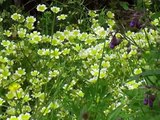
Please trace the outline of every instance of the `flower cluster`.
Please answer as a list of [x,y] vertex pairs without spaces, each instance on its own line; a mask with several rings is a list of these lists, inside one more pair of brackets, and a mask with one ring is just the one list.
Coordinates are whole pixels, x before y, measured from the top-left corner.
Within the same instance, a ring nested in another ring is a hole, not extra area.
[[24,113],[26,114],[20,114],[17,118],[16,116],[12,116],[9,118],[6,119],[9,120],[29,120],[31,116],[29,113]]
[[133,14],[132,20],[131,20],[129,25],[131,26],[129,27],[134,27],[138,29],[140,29],[142,24],[141,25],[140,18],[141,17],[140,13],[137,13],[137,12]]
[[25,26],[30,30],[34,29],[34,23],[36,22],[36,18],[32,16],[28,16],[27,18],[26,16]]
[[153,107],[153,104],[156,98],[156,95],[150,94],[148,96],[148,93],[144,99],[144,105],[149,105],[149,107]]

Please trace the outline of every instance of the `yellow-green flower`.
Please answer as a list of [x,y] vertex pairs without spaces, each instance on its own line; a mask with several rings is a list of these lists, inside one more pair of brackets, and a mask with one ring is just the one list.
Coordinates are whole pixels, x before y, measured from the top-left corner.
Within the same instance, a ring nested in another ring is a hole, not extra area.
[[54,103],[52,101],[49,105],[49,107],[53,109],[56,109],[60,106],[56,100]]
[[51,50],[50,55],[51,58],[54,58],[59,59],[59,57],[61,53],[58,48],[55,48],[55,50]]
[[7,120],[17,120],[19,119],[15,116],[11,116],[10,118],[7,118]]
[[40,73],[36,70],[32,71],[31,70],[31,74],[32,76],[36,76]]
[[11,107],[9,107],[8,109],[7,107],[6,113],[9,115],[15,115],[16,111],[15,108]]
[[70,53],[70,49],[66,48],[65,48],[62,53],[64,54],[62,55],[66,55]]
[[107,34],[107,33],[103,27],[98,26],[98,27],[95,28],[94,31],[97,35],[103,38],[105,38]]
[[51,6],[51,11],[54,13],[58,13],[60,10],[60,8],[55,6],[53,6],[52,8]]
[[107,15],[109,18],[114,18],[114,12],[113,14],[110,10],[109,12],[108,10]]
[[137,75],[142,73],[142,69],[141,68],[137,68],[135,69],[134,70],[134,74]]
[[[15,93],[11,91],[9,91],[6,95],[7,98],[9,99],[13,99],[15,97]],[[12,90],[14,88],[8,88]]]
[[44,116],[52,111],[50,110],[52,109],[44,107],[41,109],[41,112]]
[[19,117],[19,120],[29,120],[31,116],[29,113],[24,114],[19,115],[18,119]]
[[96,83],[97,81],[97,77],[92,77],[94,78],[91,78],[87,81],[90,83]]
[[60,20],[65,20],[67,16],[68,15],[62,14],[59,16],[57,16],[57,19]]
[[3,40],[1,43],[1,45],[5,47],[9,47],[11,44],[12,43],[8,40]]
[[27,112],[31,112],[31,107],[28,105],[23,105],[22,110],[23,113]]
[[151,22],[152,25],[157,26],[159,25],[159,18],[157,19],[155,19],[152,21]]
[[18,31],[18,35],[20,38],[24,38],[26,34],[27,30],[22,28],[21,27]]
[[13,84],[9,85],[8,89],[11,91],[15,91],[19,89],[21,86],[20,84],[16,83],[11,83]]
[[26,74],[25,69],[19,68],[18,69],[16,72],[17,75],[21,76]]
[[34,29],[35,28],[33,23],[29,22],[27,23],[26,21],[25,26],[26,27],[30,30]]
[[7,36],[8,37],[10,37],[12,34],[13,33],[9,30],[5,30],[3,34]]
[[36,20],[37,19],[33,16],[29,16],[26,18],[26,22],[29,23],[34,23]]
[[84,93],[80,90],[76,90],[77,95],[80,97],[84,97]]
[[16,21],[20,20],[21,19],[21,15],[17,13],[15,13],[11,15],[11,18]]
[[88,13],[89,16],[94,17],[98,16],[98,14],[96,14],[96,11],[90,10]]
[[138,84],[135,80],[131,80],[133,81],[130,81],[125,84],[128,88],[129,89],[134,89],[138,88],[141,84],[140,81]]
[[45,4],[39,4],[37,7],[37,11],[42,12],[44,12],[47,8]]
[[111,19],[107,19],[107,21],[105,22],[107,22],[109,26],[114,26],[115,25],[115,21]]
[[110,62],[108,61],[102,61],[102,66],[108,68],[110,67]]
[[55,77],[59,75],[59,71],[57,70],[53,70],[55,71],[49,71],[49,77]]

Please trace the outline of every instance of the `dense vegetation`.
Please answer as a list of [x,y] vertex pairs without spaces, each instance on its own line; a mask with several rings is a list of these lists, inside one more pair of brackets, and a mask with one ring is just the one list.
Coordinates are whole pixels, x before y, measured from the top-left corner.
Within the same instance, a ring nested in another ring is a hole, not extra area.
[[145,120],[159,120],[160,116],[160,53],[160,1],[156,0],[56,0],[29,0],[25,2],[22,0],[0,0],[0,91],[0,120]]

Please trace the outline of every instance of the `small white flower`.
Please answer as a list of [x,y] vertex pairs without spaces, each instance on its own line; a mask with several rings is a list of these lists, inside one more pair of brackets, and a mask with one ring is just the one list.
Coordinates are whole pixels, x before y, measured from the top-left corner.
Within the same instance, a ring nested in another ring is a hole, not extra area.
[[44,12],[47,8],[45,4],[39,4],[37,7],[37,11],[42,12]]
[[29,23],[34,23],[36,20],[37,19],[33,16],[29,16],[26,18],[26,22]]
[[94,78],[91,78],[87,81],[91,83],[96,83],[97,81],[97,77],[92,77]]
[[29,120],[31,116],[29,113],[25,113],[27,114],[23,114],[19,115],[18,119],[21,120]]
[[54,103],[52,101],[49,105],[49,108],[57,109],[60,105],[59,104],[56,100]]
[[107,33],[103,27],[98,26],[98,27],[94,29],[94,32],[99,36],[103,38],[105,38],[107,34]]
[[138,82],[138,83],[134,80],[128,82],[125,84],[126,88],[127,86],[129,90],[138,88],[141,84],[141,82]]
[[159,25],[159,18],[157,19],[155,19],[152,21],[151,22],[152,25],[157,26]]
[[[7,114],[10,115],[15,115],[16,111],[15,108],[11,107],[8,107],[6,111]],[[10,120],[9,117],[8,119]],[[13,93],[12,92],[12,94],[13,94]]]
[[94,18],[95,17],[99,15],[95,13],[97,12],[96,11],[90,10],[88,13],[88,15]]
[[27,30],[22,28],[21,27],[18,31],[18,35],[20,38],[24,38],[26,34]]
[[11,18],[16,21],[20,20],[21,19],[21,15],[17,13],[15,13],[11,15]]
[[110,10],[109,12],[108,10],[107,15],[109,18],[114,18],[114,12],[113,14]]
[[15,116],[11,116],[10,118],[7,118],[7,120],[17,120],[19,119]]
[[109,68],[110,66],[110,62],[108,61],[105,62],[104,60],[102,63],[103,68],[104,67]]
[[79,97],[84,97],[84,93],[80,90],[77,90],[76,92]]
[[50,78],[55,77],[59,75],[59,71],[57,70],[53,70],[55,71],[49,71],[49,77],[52,77]]
[[8,37],[10,37],[12,34],[13,33],[9,30],[4,30],[4,33],[2,33]]
[[60,8],[55,6],[53,6],[52,8],[51,6],[51,11],[54,13],[58,13],[60,10]]
[[5,47],[9,47],[11,44],[12,43],[8,40],[2,40],[1,45]]
[[32,76],[36,76],[40,73],[36,70],[32,71],[31,70],[31,74]]
[[19,68],[18,67],[18,71],[17,69],[15,73],[19,76],[25,75],[26,74],[25,69]]
[[142,73],[142,69],[140,68],[136,69],[138,68],[134,69],[134,74],[137,75]]
[[57,16],[57,19],[60,20],[65,20],[67,16],[68,15],[62,14],[59,16]]

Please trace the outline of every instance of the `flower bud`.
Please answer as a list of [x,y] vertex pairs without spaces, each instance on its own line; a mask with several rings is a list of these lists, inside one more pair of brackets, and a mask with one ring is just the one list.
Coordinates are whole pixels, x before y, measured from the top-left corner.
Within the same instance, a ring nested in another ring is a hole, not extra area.
[[136,23],[133,19],[130,23],[130,27],[134,27],[136,24]]
[[150,100],[155,101],[156,96],[154,95],[150,95],[149,98]]
[[150,99],[148,99],[148,103],[149,107],[153,107],[153,101]]
[[139,19],[135,17],[136,18],[133,18],[130,22],[129,26],[133,28],[134,28],[134,27],[138,29],[142,28],[142,24],[140,23]]
[[114,47],[120,44],[121,40],[116,38],[116,35],[114,35],[110,43],[110,48],[113,49],[114,49]]
[[156,96],[154,95],[149,95],[148,102],[149,107],[153,107],[153,103],[155,100]]
[[143,102],[144,102],[144,105],[147,105],[148,103],[148,98],[145,98]]

